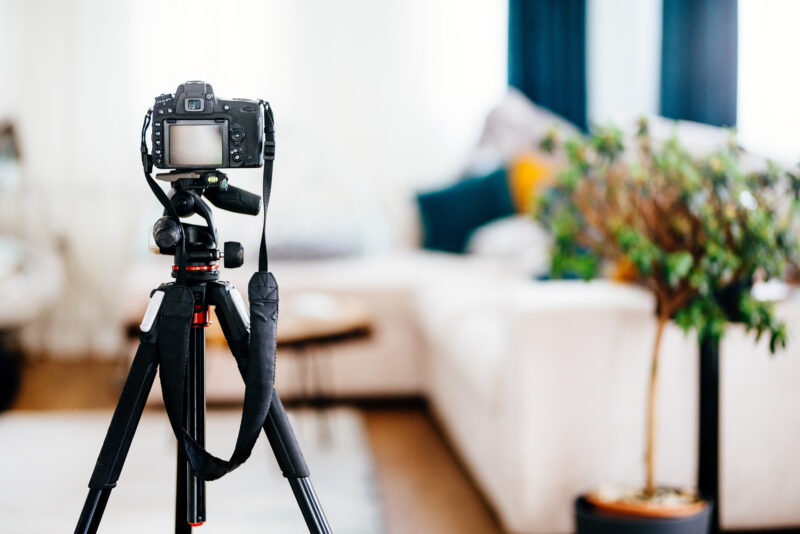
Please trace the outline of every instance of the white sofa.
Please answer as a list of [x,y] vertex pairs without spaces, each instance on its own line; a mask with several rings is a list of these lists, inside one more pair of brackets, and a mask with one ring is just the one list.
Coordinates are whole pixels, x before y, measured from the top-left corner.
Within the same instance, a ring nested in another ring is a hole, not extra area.
[[[436,416],[472,476],[508,531],[527,534],[571,532],[571,499],[580,492],[606,482],[640,482],[642,475],[645,388],[654,326],[651,295],[637,288],[609,282],[535,282],[507,262],[475,257],[409,251],[394,256],[306,262],[272,262],[284,298],[295,291],[318,290],[362,299],[374,313],[375,331],[370,341],[336,346],[324,357],[329,375],[324,390],[338,396],[426,395]],[[726,529],[800,524],[800,459],[796,453],[800,438],[800,405],[795,394],[800,378],[800,342],[773,358],[734,326],[722,347],[722,522]],[[694,338],[671,326],[664,339],[657,474],[662,484],[694,485],[697,441],[697,352]],[[211,400],[240,399],[242,388],[231,358],[209,354],[207,386]],[[137,269],[127,287],[141,298],[162,279],[170,260],[162,258],[158,267]],[[279,353],[278,387],[286,398],[296,393],[296,359]],[[800,324],[800,301],[791,298],[779,306],[792,327]],[[243,290],[251,269],[247,267],[224,274]]]
[[[421,296],[427,316],[424,323],[431,345],[428,394],[438,418],[508,531],[523,533],[572,532],[571,501],[578,492],[606,483],[641,483],[643,472],[646,385],[650,351],[655,329],[650,295],[637,289],[605,282],[537,282],[519,281],[499,286],[442,286]],[[770,357],[765,342],[757,344],[739,327],[731,327],[721,349],[721,518],[724,529],[800,526],[800,458],[796,453],[800,438],[800,404],[796,395],[800,371],[800,343],[791,344],[788,350]],[[660,483],[677,486],[694,486],[697,466],[698,361],[696,340],[671,325],[665,336],[662,354],[657,472]],[[800,298],[794,296],[780,305],[780,313],[792,326],[800,324]]]

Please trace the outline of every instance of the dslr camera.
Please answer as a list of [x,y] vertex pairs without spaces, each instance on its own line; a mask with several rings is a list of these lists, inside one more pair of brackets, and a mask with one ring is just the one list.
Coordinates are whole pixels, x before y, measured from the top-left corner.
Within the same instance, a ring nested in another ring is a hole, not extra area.
[[262,167],[264,157],[264,108],[261,102],[248,99],[237,99],[225,100],[216,98],[211,85],[202,81],[188,81],[178,86],[175,94],[163,94],[157,97],[153,109],[152,136],[153,162],[156,167],[163,169],[205,169]]

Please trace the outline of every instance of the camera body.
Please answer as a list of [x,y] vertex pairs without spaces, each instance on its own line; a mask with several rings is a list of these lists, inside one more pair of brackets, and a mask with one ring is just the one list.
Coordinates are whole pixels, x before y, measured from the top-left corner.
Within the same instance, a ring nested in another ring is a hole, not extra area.
[[153,162],[156,167],[163,169],[205,169],[262,167],[264,157],[264,112],[262,104],[255,100],[243,99],[222,100],[216,97],[210,84],[200,81],[188,81],[178,86],[175,94],[164,94],[156,98],[153,110],[152,134]]

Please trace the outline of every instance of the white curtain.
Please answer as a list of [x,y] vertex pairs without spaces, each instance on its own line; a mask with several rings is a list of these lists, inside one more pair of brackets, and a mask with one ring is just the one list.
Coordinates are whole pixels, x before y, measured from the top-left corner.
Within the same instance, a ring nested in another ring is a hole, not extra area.
[[[156,95],[171,91],[186,79],[205,79],[224,97],[263,97],[273,104],[277,121],[278,148],[270,234],[275,239],[355,233],[366,250],[377,251],[410,244],[414,217],[412,191],[454,178],[477,137],[486,111],[503,96],[506,85],[506,3],[502,0],[445,0],[245,1],[241,2],[137,0],[6,0],[0,4],[0,73],[0,116],[14,119],[20,131],[26,194],[6,195],[0,221],[29,220],[24,231],[29,238],[61,247],[66,263],[68,285],[63,302],[26,337],[34,347],[52,354],[111,354],[119,345],[118,283],[125,271],[146,258],[147,232],[160,212],[141,175],[138,146],[142,116]],[[259,227],[252,218],[218,213],[224,237],[254,244]],[[254,191],[260,187],[259,170],[231,172],[233,183]]]

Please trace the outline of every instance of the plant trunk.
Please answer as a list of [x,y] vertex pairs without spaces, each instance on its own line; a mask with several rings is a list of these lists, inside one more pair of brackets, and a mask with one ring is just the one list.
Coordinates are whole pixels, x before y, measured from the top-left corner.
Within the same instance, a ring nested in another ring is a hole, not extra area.
[[655,493],[656,489],[655,482],[655,438],[657,422],[657,405],[659,364],[660,348],[664,329],[669,320],[669,316],[663,315],[659,315],[658,320],[656,334],[652,352],[650,377],[647,404],[646,441],[645,460],[646,471],[645,488],[645,495],[651,498]]

